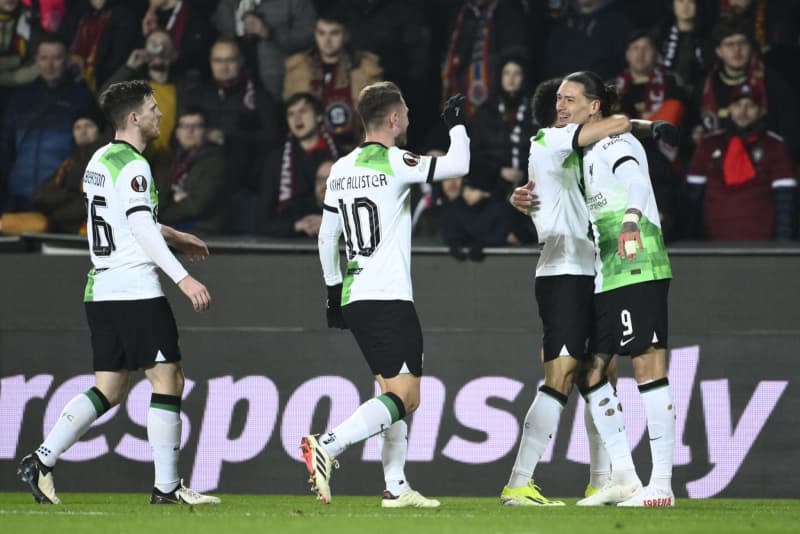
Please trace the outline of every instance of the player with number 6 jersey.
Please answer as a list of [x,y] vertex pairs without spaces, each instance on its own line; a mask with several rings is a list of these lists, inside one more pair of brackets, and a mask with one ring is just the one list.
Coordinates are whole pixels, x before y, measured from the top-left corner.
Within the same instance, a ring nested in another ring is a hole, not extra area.
[[[115,140],[97,150],[91,159],[84,174],[84,192],[87,203],[88,219],[87,230],[93,267],[90,271],[84,296],[84,301],[129,300],[155,298],[163,295],[154,263],[138,243],[131,231],[128,216],[141,210],[157,216],[158,196],[149,165],[143,155],[127,142]],[[178,262],[170,262],[167,274],[176,282],[189,274]]]
[[[381,390],[381,395],[364,403],[348,418],[323,435],[307,435],[301,439],[302,456],[306,463],[312,490],[323,503],[331,502],[330,478],[338,456],[350,446],[377,434],[383,437],[382,458],[386,485],[381,504],[384,508],[419,507],[428,508],[439,507],[439,501],[425,497],[410,487],[404,474],[408,429],[404,419],[418,407],[420,400],[420,383],[423,370],[423,345],[421,328],[413,303],[410,271],[411,249],[411,215],[409,193],[413,184],[463,176],[469,171],[469,141],[464,124],[463,96],[454,96],[446,102],[442,116],[449,129],[451,145],[447,154],[438,158],[417,155],[397,147],[405,145],[409,111],[398,87],[390,82],[380,82],[363,88],[359,96],[357,107],[366,131],[365,142],[335,163],[327,180],[323,217],[319,234],[319,254],[328,294],[326,314],[329,327],[350,328]],[[339,239],[343,234],[346,246],[347,270],[343,278],[339,258]]]

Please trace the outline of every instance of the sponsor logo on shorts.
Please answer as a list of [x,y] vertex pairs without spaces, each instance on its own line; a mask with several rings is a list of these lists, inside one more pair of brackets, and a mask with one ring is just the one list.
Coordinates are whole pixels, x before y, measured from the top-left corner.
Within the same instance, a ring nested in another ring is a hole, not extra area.
[[131,188],[136,192],[141,193],[146,192],[148,187],[148,183],[145,177],[140,175],[134,177],[131,181]]

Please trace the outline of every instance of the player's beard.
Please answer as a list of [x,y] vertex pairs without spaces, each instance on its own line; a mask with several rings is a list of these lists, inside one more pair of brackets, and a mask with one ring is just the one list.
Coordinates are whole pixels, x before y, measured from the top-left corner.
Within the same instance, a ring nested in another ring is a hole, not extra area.
[[407,143],[407,130],[402,132],[396,137],[395,142],[398,147],[402,147],[406,145]]

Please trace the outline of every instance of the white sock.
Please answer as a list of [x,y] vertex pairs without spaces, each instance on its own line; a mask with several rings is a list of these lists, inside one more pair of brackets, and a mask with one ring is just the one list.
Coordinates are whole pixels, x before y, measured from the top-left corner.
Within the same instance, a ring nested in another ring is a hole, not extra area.
[[109,408],[104,396],[101,402],[94,388],[72,398],[64,407],[58,420],[36,452],[40,460],[48,467],[54,466],[59,456],[77,441],[89,428],[94,421]]
[[567,398],[555,390],[544,390],[540,388],[526,415],[517,456],[507,485],[512,488],[526,486],[533,476],[534,471],[551,438],[557,427],[560,416]]
[[394,422],[390,408],[386,405],[385,394],[379,397],[373,398],[364,403],[348,418],[329,432],[320,436],[319,442],[333,458],[337,457],[350,446],[366,439],[390,427]]
[[614,390],[609,383],[605,382],[603,386],[594,390],[586,395],[587,407],[590,411],[596,428],[610,458],[612,466],[612,481],[621,484],[629,484],[638,479],[635,470],[626,434],[624,417],[621,410],[621,406]]
[[653,465],[650,481],[650,485],[665,490],[671,490],[671,480],[673,464],[675,435],[675,412],[670,388],[666,378],[661,380],[647,384],[640,384],[640,393],[645,406],[652,461]]
[[[155,470],[154,487],[164,493],[169,493],[179,485],[178,460],[182,427],[180,416],[180,397],[167,395],[159,395],[159,400],[153,399],[148,412],[147,423],[148,440],[151,447]],[[162,402],[166,399],[172,402]]]
[[381,455],[385,481],[386,489],[396,497],[411,489],[406,480],[404,471],[404,467],[406,460],[408,441],[408,428],[407,424],[403,419],[394,423],[382,433],[383,443]]
[[590,475],[589,484],[596,488],[601,488],[610,480],[611,474],[611,461],[595,425],[589,407],[584,407],[584,422],[587,433],[590,457]]

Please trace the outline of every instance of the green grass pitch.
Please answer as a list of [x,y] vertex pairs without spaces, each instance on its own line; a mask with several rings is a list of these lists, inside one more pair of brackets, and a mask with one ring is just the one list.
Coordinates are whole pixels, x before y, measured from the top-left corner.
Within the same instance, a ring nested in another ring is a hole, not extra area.
[[800,500],[745,500],[721,499],[697,500],[679,499],[675,509],[653,509],[581,508],[574,505],[575,499],[567,500],[567,506],[515,508],[500,506],[498,498],[441,498],[442,506],[437,510],[404,509],[386,510],[380,508],[380,497],[335,496],[332,505],[324,506],[309,496],[255,495],[221,495],[223,504],[215,506],[152,506],[148,504],[149,495],[137,494],[64,493],[60,495],[64,504],[60,506],[36,505],[28,493],[0,493],[0,532],[5,534],[116,533],[133,533],[222,534],[232,532],[372,533],[376,534],[469,533],[578,533],[595,534],[628,532],[633,533],[782,533],[797,532],[800,524]]

